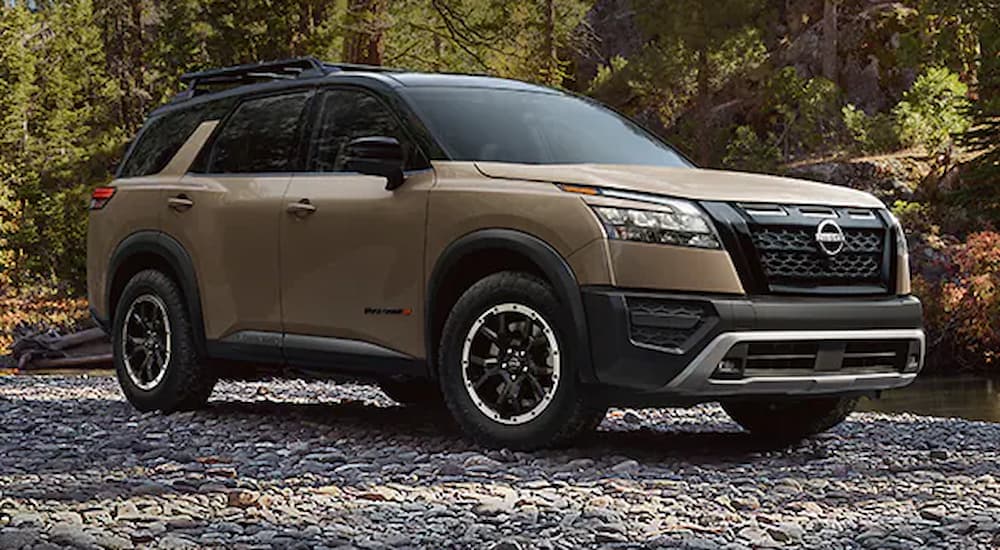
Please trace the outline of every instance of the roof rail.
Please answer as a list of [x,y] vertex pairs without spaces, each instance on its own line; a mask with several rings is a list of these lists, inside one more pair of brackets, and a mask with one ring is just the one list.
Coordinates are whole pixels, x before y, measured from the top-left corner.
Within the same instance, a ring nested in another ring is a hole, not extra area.
[[188,85],[188,89],[180,94],[174,101],[181,100],[212,91],[208,88],[219,86],[228,87],[243,85],[272,80],[281,80],[321,76],[331,73],[345,71],[390,72],[399,72],[399,69],[368,65],[329,63],[323,62],[313,57],[301,57],[289,59],[241,65],[188,73],[181,76],[181,82]]

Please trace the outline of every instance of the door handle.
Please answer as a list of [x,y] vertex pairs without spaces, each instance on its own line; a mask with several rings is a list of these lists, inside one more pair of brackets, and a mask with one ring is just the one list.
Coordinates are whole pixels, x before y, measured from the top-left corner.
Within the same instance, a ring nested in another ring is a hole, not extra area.
[[168,206],[172,209],[179,212],[185,211],[194,206],[194,201],[189,198],[185,195],[182,194],[175,197],[170,197],[167,201]]
[[294,214],[299,217],[304,217],[313,213],[316,211],[316,207],[310,203],[309,199],[304,198],[300,200],[301,201],[289,203],[286,208],[287,212]]

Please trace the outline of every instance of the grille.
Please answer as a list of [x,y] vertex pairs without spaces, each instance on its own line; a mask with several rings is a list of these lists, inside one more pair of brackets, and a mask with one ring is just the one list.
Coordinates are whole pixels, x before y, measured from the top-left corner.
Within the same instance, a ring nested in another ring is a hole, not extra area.
[[627,302],[630,318],[630,338],[634,343],[659,348],[683,351],[698,331],[704,327],[710,315],[701,304],[659,299],[639,298],[629,297]]
[[704,312],[702,306],[697,305],[658,299],[638,298],[628,298],[628,304],[629,312],[635,315],[650,315],[659,317],[674,318],[700,318]]
[[664,328],[647,327],[633,327],[631,335],[633,341],[636,343],[660,348],[673,349],[682,349],[684,345],[693,334],[693,330],[668,329]]
[[828,285],[883,285],[883,260],[885,249],[885,229],[843,227],[844,247],[837,255],[831,257],[822,250],[816,241],[816,229],[815,220],[797,227],[778,227],[754,224],[750,226],[752,240],[757,252],[761,269],[769,285],[785,285],[814,287]]
[[[865,340],[832,342],[802,341],[768,342],[755,342],[734,347],[726,357],[740,360],[743,367],[742,377],[793,376],[806,373],[827,374],[868,374],[897,372],[903,370],[908,354],[915,352],[918,345],[915,341],[903,340],[873,341]],[[825,348],[824,354],[821,358],[821,346]]]

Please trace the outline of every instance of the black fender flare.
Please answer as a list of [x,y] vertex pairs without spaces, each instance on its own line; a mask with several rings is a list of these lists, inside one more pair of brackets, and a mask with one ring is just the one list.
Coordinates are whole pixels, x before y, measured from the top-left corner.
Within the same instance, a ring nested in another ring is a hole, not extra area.
[[548,243],[532,235],[518,230],[494,228],[478,230],[465,235],[450,244],[437,259],[428,283],[425,316],[425,344],[431,372],[436,372],[436,354],[432,353],[436,346],[433,340],[433,321],[436,317],[434,309],[440,285],[446,275],[465,255],[486,249],[502,249],[523,255],[535,264],[552,284],[559,300],[568,307],[572,322],[572,328],[575,344],[586,351],[579,355],[579,371],[582,382],[588,383],[597,382],[590,351],[588,326],[579,284],[572,269],[563,257]]
[[199,290],[196,273],[191,256],[181,243],[172,237],[162,232],[150,230],[143,230],[131,234],[120,242],[112,254],[109,264],[109,278],[104,298],[110,318],[108,323],[113,323],[114,317],[112,300],[113,282],[122,265],[137,254],[151,254],[157,256],[168,264],[176,277],[187,304],[188,314],[193,327],[197,351],[203,358],[206,353],[206,341]]

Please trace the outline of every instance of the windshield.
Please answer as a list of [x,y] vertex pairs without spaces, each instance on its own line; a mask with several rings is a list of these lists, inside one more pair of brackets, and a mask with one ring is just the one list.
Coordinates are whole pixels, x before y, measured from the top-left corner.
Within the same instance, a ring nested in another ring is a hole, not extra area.
[[691,165],[667,145],[625,118],[591,101],[565,94],[512,90],[508,89],[424,87],[406,90],[417,112],[453,161],[491,161],[534,164],[576,164],[583,163],[648,165],[678,167],[686,167]]

